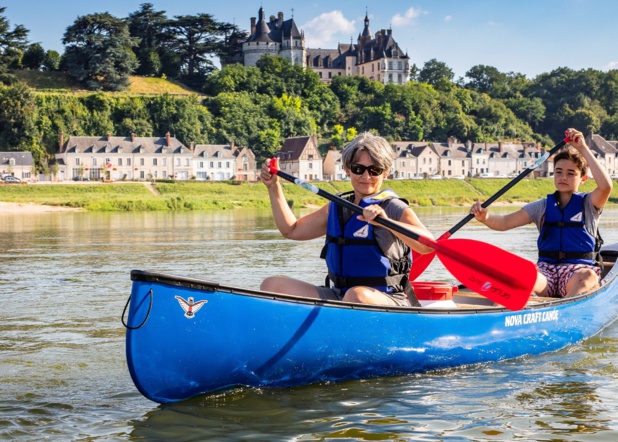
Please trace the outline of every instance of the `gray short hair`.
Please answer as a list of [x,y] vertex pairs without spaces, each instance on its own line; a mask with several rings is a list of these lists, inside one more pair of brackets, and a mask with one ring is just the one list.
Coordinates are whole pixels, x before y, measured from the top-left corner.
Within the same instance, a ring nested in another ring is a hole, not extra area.
[[366,151],[369,155],[374,165],[384,169],[388,174],[392,169],[395,155],[393,149],[390,145],[384,138],[375,135],[369,132],[364,132],[359,135],[349,144],[342,150],[342,161],[343,165],[347,170],[357,160],[361,152]]

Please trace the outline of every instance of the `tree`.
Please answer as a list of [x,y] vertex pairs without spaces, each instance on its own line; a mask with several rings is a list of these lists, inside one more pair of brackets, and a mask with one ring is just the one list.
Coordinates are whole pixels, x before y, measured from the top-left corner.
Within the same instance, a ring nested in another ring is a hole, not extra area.
[[190,86],[199,89],[203,87],[206,75],[213,70],[214,66],[209,56],[218,54],[222,51],[223,45],[224,31],[233,25],[224,26],[224,24],[217,21],[210,14],[202,13],[197,15],[189,15],[177,16],[168,22],[168,33],[174,37],[168,44],[170,49],[180,57],[182,67],[180,79]]
[[16,25],[11,31],[10,24],[7,18],[2,15],[5,11],[7,7],[0,7],[0,82],[7,84],[13,83],[17,79],[12,75],[8,73],[8,69],[16,64],[21,62],[21,57],[27,45],[27,37],[29,32],[23,25]]
[[57,51],[53,50],[48,50],[45,55],[45,58],[43,64],[48,71],[58,71],[60,66],[61,56]]
[[22,64],[24,68],[34,70],[39,70],[42,66],[45,60],[45,56],[46,56],[44,48],[38,43],[34,43],[29,46],[23,55],[22,60]]
[[137,67],[138,63],[132,49],[136,45],[136,40],[130,36],[127,24],[123,21],[107,13],[96,13],[77,18],[73,25],[69,26],[64,35],[65,54],[66,64],[70,74],[79,81],[84,82],[89,89],[95,90],[99,89],[117,91],[125,89],[129,84],[129,77]]
[[22,82],[17,82],[8,86],[0,86],[0,102],[3,104],[0,107],[0,149],[3,150],[13,151],[24,150],[32,152],[34,160],[37,164],[41,164],[45,156],[45,152],[39,142],[39,133],[37,129],[36,124],[38,117],[38,111],[35,100],[34,94],[26,84]]
[[155,11],[154,6],[150,3],[145,3],[140,5],[140,9],[130,14],[127,20],[130,34],[133,37],[139,39],[139,43],[133,49],[136,56],[140,64],[136,71],[137,74],[147,76],[156,76],[160,75],[162,66],[161,61],[161,55],[165,50],[164,43],[169,39],[166,32],[168,21],[164,11]]
[[435,59],[432,59],[425,63],[418,76],[418,81],[430,84],[434,86],[438,85],[442,79],[452,83],[454,76],[454,72],[446,64]]

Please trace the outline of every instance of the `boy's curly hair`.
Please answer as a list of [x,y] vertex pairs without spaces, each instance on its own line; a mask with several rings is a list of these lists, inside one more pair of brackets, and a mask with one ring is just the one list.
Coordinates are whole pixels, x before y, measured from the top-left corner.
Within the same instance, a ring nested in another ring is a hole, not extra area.
[[581,176],[586,175],[588,171],[588,164],[586,160],[580,152],[576,149],[570,146],[565,149],[560,151],[554,158],[554,164],[557,164],[558,161],[566,159],[572,161],[576,165],[577,169],[581,171]]

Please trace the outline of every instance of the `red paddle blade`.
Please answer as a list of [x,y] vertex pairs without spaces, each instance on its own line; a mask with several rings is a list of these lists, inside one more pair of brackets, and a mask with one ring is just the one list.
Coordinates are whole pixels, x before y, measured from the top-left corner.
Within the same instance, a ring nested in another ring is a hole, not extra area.
[[424,272],[431,263],[436,255],[435,251],[425,254],[421,254],[415,251],[412,251],[412,266],[409,273],[409,280],[413,281]]
[[[512,310],[519,310],[525,306],[532,292],[537,276],[536,264],[507,251],[486,243],[469,239],[451,239],[439,241],[438,257],[451,274],[472,291],[476,292]],[[501,270],[505,269],[508,273]]]
[[[409,280],[413,281],[424,272],[431,263],[436,255],[435,251],[425,254],[421,254],[415,251],[412,251],[412,265],[411,269],[409,273]],[[451,233],[447,231],[440,236],[437,241],[450,238]]]

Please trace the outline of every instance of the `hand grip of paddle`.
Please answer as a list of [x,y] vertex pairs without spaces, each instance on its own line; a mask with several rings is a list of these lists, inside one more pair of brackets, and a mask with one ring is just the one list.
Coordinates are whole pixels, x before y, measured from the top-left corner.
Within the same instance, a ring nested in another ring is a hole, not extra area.
[[[503,187],[497,192],[481,204],[481,207],[486,208],[490,205],[524,178],[535,169],[539,167],[543,163],[552,155],[572,140],[567,135],[562,141],[557,144],[551,149],[545,153],[533,163],[525,169],[516,177]],[[474,214],[469,214],[449,230],[450,236],[474,218]]]

